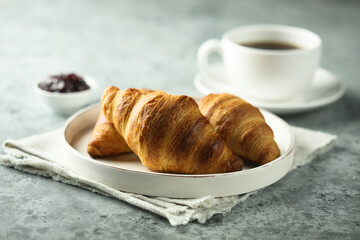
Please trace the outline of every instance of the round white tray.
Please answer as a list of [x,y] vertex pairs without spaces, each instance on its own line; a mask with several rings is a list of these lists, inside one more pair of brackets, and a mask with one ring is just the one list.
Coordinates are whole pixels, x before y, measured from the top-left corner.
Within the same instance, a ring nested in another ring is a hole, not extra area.
[[295,138],[288,124],[278,117],[264,110],[261,110],[268,124],[274,131],[275,139],[281,151],[281,156],[275,160],[267,164],[257,167],[245,165],[244,170],[236,172],[219,174],[205,174],[197,175],[175,174],[162,173],[154,172],[143,166],[137,156],[133,153],[121,154],[114,157],[100,158],[92,159],[86,151],[87,147],[87,143],[98,116],[101,110],[101,106],[97,104],[86,108],[76,113],[66,121],[63,131],[63,138],[66,149],[64,153],[64,159],[68,167],[78,174],[109,186],[123,191],[142,194],[152,196],[159,196],[177,198],[195,198],[210,195],[215,197],[236,195],[253,191],[267,186],[279,180],[288,172],[292,165],[295,145]]

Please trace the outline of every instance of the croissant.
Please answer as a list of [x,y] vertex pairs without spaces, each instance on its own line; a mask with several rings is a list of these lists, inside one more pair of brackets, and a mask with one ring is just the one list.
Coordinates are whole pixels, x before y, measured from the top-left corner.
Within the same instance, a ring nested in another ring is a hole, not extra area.
[[143,165],[154,171],[190,174],[222,173],[227,172],[238,171],[242,169],[243,163],[242,159],[232,154],[227,147],[225,142],[214,130],[210,123],[201,113],[196,103],[191,97],[171,95],[161,91],[157,91],[147,94],[143,94],[139,91],[135,89],[129,89],[122,91],[115,87],[108,87],[104,92],[102,98],[102,103],[103,111],[107,119],[113,123],[115,128],[124,138],[131,150],[138,155]]
[[[122,153],[131,152],[130,148],[127,145],[125,141],[121,135],[117,132],[112,123],[108,121],[102,112],[101,112],[95,125],[91,136],[88,143],[87,151],[91,156],[96,157],[105,157],[115,155]],[[148,89],[139,89],[142,93],[146,94],[153,91]]]
[[261,164],[267,163],[275,159],[280,156],[280,151],[278,146],[274,139],[274,135],[272,130],[266,123],[264,118],[259,109],[251,105],[251,104],[240,98],[229,94],[209,94],[202,99],[199,103],[200,112],[208,119],[215,129],[216,132],[220,134],[226,142],[231,151],[245,160]]
[[87,151],[91,156],[96,157],[103,157],[120,154],[120,153],[131,152],[131,151],[127,144],[120,134],[116,130],[111,122],[108,121],[102,112],[101,112],[96,123],[91,136],[88,142]]

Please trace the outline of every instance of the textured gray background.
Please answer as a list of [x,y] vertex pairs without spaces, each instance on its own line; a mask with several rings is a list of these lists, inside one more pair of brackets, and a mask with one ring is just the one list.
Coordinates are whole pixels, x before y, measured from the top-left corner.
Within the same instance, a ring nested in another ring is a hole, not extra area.
[[190,1],[130,1],[97,1],[93,0],[69,1],[36,1],[0,0],[0,141],[10,138],[16,139],[60,127],[67,118],[54,114],[35,97],[30,85],[48,74],[71,71],[90,75],[99,81],[101,89],[113,83],[121,88],[134,87],[158,88],[173,93],[199,95],[192,82],[197,69],[195,59],[198,47],[208,38],[219,38],[224,31],[235,26],[256,23],[273,23],[293,25],[307,28],[316,32],[322,37],[324,42],[322,66],[336,73],[348,87],[346,94],[340,101],[316,111],[284,117],[290,124],[325,131],[339,136],[334,149],[318,157],[310,164],[290,173],[280,181],[256,194],[224,216],[215,216],[205,224],[191,223],[185,226],[171,227],[165,219],[122,202],[44,178],[22,173],[12,169],[0,167],[0,239],[104,239],[127,238],[146,239],[150,238],[251,239],[360,239],[360,187],[359,183],[360,155],[359,137],[360,133],[360,90],[359,77],[360,1],[287,1],[283,0],[271,1]]

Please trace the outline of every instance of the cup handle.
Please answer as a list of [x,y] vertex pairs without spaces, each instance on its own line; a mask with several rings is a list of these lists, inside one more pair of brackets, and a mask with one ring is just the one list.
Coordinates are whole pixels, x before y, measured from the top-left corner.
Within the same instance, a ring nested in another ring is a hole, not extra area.
[[211,39],[206,41],[200,46],[200,47],[198,51],[197,58],[198,67],[200,68],[201,72],[205,73],[207,76],[212,78],[216,80],[222,80],[220,76],[219,76],[211,69],[209,61],[209,57],[210,53],[215,52],[222,56],[222,50],[221,43],[219,40],[215,39]]

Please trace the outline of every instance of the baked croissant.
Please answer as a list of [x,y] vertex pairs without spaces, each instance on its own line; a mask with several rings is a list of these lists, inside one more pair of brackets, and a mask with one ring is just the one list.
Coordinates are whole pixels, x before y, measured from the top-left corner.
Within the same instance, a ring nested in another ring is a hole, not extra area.
[[274,139],[274,135],[272,130],[266,123],[264,118],[259,109],[251,105],[251,104],[240,98],[229,94],[209,94],[199,102],[199,108],[203,115],[208,119],[215,129],[217,133],[225,139],[227,145],[233,153],[239,156],[245,160],[261,164],[267,163],[275,159],[280,156],[280,151],[278,146]]
[[160,91],[156,91],[148,94],[143,94],[139,91],[135,89],[129,89],[122,91],[115,87],[109,87],[104,92],[102,98],[102,103],[103,111],[108,120],[112,122],[117,131],[122,135],[130,148],[134,153],[138,155],[143,165],[154,171],[190,174],[222,173],[227,172],[238,171],[242,169],[243,163],[242,159],[232,154],[227,147],[225,142],[214,130],[210,123],[201,113],[195,101],[191,97],[171,95]]
[[120,153],[131,152],[131,151],[127,144],[121,135],[117,132],[112,123],[108,121],[102,112],[101,112],[96,123],[91,136],[88,143],[87,151],[91,156],[96,157],[103,157],[120,154]]
[[[105,157],[115,155],[122,153],[131,152],[123,137],[117,132],[112,123],[108,121],[103,112],[101,111],[99,115],[98,119],[94,127],[94,129],[88,143],[87,151],[91,156],[96,157]],[[140,89],[138,90],[145,94],[152,92],[152,90],[146,89]]]

